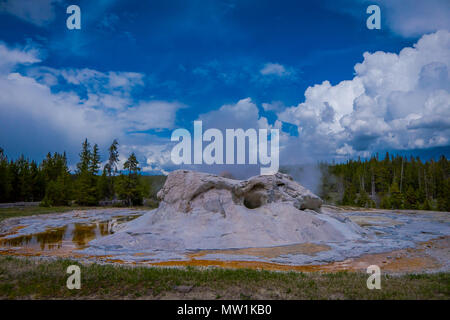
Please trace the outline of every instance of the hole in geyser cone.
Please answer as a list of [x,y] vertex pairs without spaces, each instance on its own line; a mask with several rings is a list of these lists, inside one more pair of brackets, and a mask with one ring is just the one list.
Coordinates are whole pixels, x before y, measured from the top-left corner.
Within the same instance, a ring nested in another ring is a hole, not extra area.
[[250,209],[253,209],[261,207],[265,202],[264,199],[264,194],[263,194],[259,192],[252,192],[245,195],[243,203],[244,203],[244,206]]

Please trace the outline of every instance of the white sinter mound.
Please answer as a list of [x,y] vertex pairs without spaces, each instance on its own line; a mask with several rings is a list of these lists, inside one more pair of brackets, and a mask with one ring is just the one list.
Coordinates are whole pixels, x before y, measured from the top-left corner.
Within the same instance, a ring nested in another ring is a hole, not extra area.
[[205,173],[183,170],[178,170],[169,174],[163,188],[159,191],[158,196],[161,201],[159,208],[149,212],[141,217],[123,225],[112,235],[92,241],[90,245],[97,248],[132,251],[164,250],[179,251],[201,249],[219,249],[275,246],[309,242],[329,242],[359,239],[365,233],[362,229],[348,219],[336,213],[321,212],[322,199],[297,183],[289,175],[278,173],[274,175],[252,177],[246,181],[234,180]]

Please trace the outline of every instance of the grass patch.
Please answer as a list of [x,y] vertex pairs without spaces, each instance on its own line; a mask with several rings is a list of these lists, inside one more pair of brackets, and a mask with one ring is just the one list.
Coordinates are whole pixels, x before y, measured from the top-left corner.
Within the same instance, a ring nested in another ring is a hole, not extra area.
[[23,207],[0,208],[0,221],[8,218],[28,216],[42,214],[56,213],[60,213],[80,209],[89,209],[86,207],[70,207],[68,206],[52,207],[28,206]]
[[[132,267],[94,264],[82,265],[75,261],[64,259],[49,261],[35,259],[0,256],[0,299],[50,299],[159,299],[163,298],[186,299],[450,299],[450,273],[423,274],[419,276],[410,275],[383,277],[381,282],[382,290],[368,290],[366,286],[367,275],[363,273],[342,272],[334,273],[309,273],[261,271],[246,269],[230,269],[212,268],[202,269],[190,267],[184,268]],[[67,278],[66,269],[71,264],[81,265],[81,290],[67,290],[66,285]],[[179,286],[191,287],[189,292],[177,290]]]

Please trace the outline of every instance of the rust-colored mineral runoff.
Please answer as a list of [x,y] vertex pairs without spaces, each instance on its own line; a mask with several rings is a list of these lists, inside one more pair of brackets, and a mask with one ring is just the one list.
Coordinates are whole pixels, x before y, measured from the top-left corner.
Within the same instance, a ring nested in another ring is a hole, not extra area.
[[198,258],[210,254],[214,254],[237,255],[245,255],[254,256],[262,258],[275,258],[281,255],[290,254],[300,254],[313,255],[319,252],[323,251],[330,250],[329,246],[321,244],[309,243],[302,243],[298,244],[282,246],[255,248],[232,249],[222,250],[202,250],[198,252],[187,255],[191,258],[200,259]]
[[[450,237],[442,237],[437,239],[432,240],[421,243],[415,248],[402,249],[384,253],[374,254],[368,254],[357,258],[347,259],[343,261],[320,265],[304,265],[300,266],[271,263],[255,261],[229,261],[207,260],[201,259],[202,254],[191,255],[191,259],[186,261],[168,261],[149,264],[159,266],[194,266],[205,267],[214,266],[228,268],[245,268],[276,271],[324,272],[351,271],[365,271],[369,265],[377,265],[381,267],[382,272],[395,273],[412,273],[428,271],[432,271],[440,268],[442,265],[435,256],[447,252],[450,247]],[[262,253],[273,251],[265,251],[269,248],[254,248],[250,251]],[[435,254],[426,253],[427,249],[435,249]]]

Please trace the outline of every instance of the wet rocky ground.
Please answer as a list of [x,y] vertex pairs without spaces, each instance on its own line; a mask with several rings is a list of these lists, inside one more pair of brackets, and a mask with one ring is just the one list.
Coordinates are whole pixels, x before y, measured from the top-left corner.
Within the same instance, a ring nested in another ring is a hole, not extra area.
[[325,205],[322,209],[352,220],[366,231],[366,235],[361,238],[348,241],[325,242],[317,241],[270,247],[234,248],[215,250],[161,250],[157,247],[139,251],[129,252],[116,247],[112,248],[94,246],[92,241],[113,234],[123,223],[134,219],[145,213],[152,214],[152,212],[127,209],[96,209],[9,219],[0,222],[0,255],[36,256],[44,258],[63,257],[106,263],[120,263],[138,265],[184,266],[188,265],[203,266],[219,266],[235,268],[243,267],[256,269],[314,271],[363,270],[369,265],[376,264],[386,271],[391,273],[445,271],[450,271],[450,212],[367,210],[345,210]]

